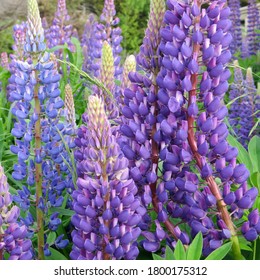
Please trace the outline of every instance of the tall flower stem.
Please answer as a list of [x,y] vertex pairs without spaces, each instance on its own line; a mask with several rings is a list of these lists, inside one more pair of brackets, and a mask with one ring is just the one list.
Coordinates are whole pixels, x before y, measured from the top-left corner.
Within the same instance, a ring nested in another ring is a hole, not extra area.
[[[44,221],[43,212],[41,208],[39,208],[39,203],[42,196],[42,164],[40,163],[36,163],[35,167],[36,191],[36,202],[37,228],[38,250],[38,259],[43,260],[44,258]],[[38,95],[38,87],[36,86],[34,93],[35,110],[37,115],[38,115],[38,119],[35,124],[35,149],[39,151],[41,150],[41,117],[40,119],[41,110],[40,101]]]
[[[230,231],[232,236],[231,238],[232,242],[232,249],[235,259],[240,259],[242,258],[239,244],[235,229],[233,223],[229,214],[227,208],[220,191],[213,176],[211,175],[206,178],[207,184],[217,201],[217,206],[218,210],[221,214],[222,218],[226,224]],[[195,138],[194,128],[196,126],[194,117],[187,115],[188,125],[188,140],[193,156],[200,171],[202,170],[203,165],[201,156],[198,151],[196,137]],[[199,86],[198,73],[192,73],[191,76],[191,80],[192,88],[189,92],[188,105],[190,106],[195,99],[196,101],[197,89]],[[198,62],[198,60],[200,49],[200,45],[198,42],[193,44],[193,59]],[[195,24],[199,24],[201,15],[198,15],[195,19]],[[198,6],[200,6],[202,2],[198,1]]]

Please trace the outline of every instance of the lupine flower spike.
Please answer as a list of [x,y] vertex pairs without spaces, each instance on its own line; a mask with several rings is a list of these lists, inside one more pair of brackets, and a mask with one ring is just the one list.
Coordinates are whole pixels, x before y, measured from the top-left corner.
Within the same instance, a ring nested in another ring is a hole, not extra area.
[[241,26],[240,9],[240,0],[228,0],[228,5],[230,8],[231,13],[230,14],[230,18],[229,16],[231,23],[230,21],[231,26],[230,31],[233,37],[233,39],[230,46],[231,53],[234,54],[237,52],[241,52],[242,42],[242,30]]
[[73,247],[70,257],[73,259],[135,259],[139,253],[136,241],[140,233],[140,228],[137,226],[146,210],[140,204],[138,197],[136,197],[137,189],[133,180],[129,178],[128,160],[122,154],[114,136],[112,134],[111,128],[101,98],[94,95],[89,97],[87,116],[83,114],[83,121],[89,120],[78,130],[78,137],[76,141],[78,148],[75,153],[75,157],[77,161],[78,178],[77,183],[78,189],[73,192],[73,208],[76,213],[71,219],[75,229],[72,233]]
[[[192,237],[201,230],[204,237],[204,254],[207,255],[222,244],[222,240],[231,237],[233,245],[233,253],[235,258],[241,258],[241,254],[236,229],[231,219],[241,218],[244,210],[251,208],[256,197],[257,188],[248,189],[246,180],[250,174],[244,165],[236,163],[237,150],[229,145],[226,139],[229,132],[223,120],[227,114],[227,109],[223,103],[223,97],[229,86],[227,80],[230,76],[230,72],[226,67],[231,58],[231,53],[228,48],[232,40],[231,35],[228,31],[230,24],[229,19],[230,9],[226,5],[226,1],[200,1],[194,0],[187,3],[181,3],[177,1],[167,1],[169,10],[165,13],[165,21],[167,25],[161,32],[163,38],[161,48],[164,55],[162,61],[163,67],[157,81],[162,88],[159,95],[161,103],[159,116],[161,121],[160,130],[157,137],[162,149],[159,155],[163,162],[164,186],[160,191],[168,190],[169,201],[167,206],[168,214],[175,218],[180,218],[190,225]],[[215,209],[217,216],[217,224],[213,222],[209,209]],[[199,178],[191,167],[193,162],[201,177]],[[217,184],[217,180],[221,180],[221,185]],[[237,191],[233,192],[236,184]],[[198,191],[202,186],[203,192]],[[183,242],[186,238],[180,237]],[[167,199],[163,204],[167,204]]]
[[256,55],[257,51],[259,50],[260,42],[260,34],[256,31],[260,29],[260,17],[259,10],[256,4],[256,0],[249,0],[248,3],[248,14],[247,12],[248,18],[247,33],[248,49],[249,55]]
[[[26,180],[27,189],[24,185],[23,190],[19,191],[16,200],[27,214],[23,220],[24,224],[33,227],[33,220],[31,214],[28,212],[30,205],[29,195],[35,195],[36,212],[37,220],[38,258],[43,259],[44,253],[49,254],[45,249],[45,222],[50,230],[56,230],[61,221],[58,217],[59,213],[54,213],[50,216],[50,220],[46,219],[45,215],[49,207],[58,207],[62,205],[64,199],[63,195],[65,188],[73,189],[70,172],[65,162],[69,162],[62,140],[61,135],[65,136],[68,132],[62,123],[59,122],[60,111],[64,104],[60,97],[59,82],[60,76],[57,71],[55,61],[51,60],[49,54],[45,53],[44,32],[42,27],[37,2],[36,0],[28,0],[28,14],[27,31],[25,49],[27,56],[32,57],[30,63],[17,60],[15,65],[16,69],[9,80],[11,90],[10,97],[13,101],[12,112],[16,119],[12,131],[12,135],[16,138],[15,145],[11,146],[11,151],[18,156],[18,160],[14,167],[12,175],[15,180],[24,182]],[[36,186],[35,194],[32,186]]]
[[32,243],[28,236],[27,226],[23,225],[21,226],[18,221],[20,213],[20,209],[16,206],[12,206],[12,199],[11,195],[9,191],[9,186],[3,169],[0,164],[0,260],[4,259],[6,253],[9,260],[29,260],[33,258],[32,251]]

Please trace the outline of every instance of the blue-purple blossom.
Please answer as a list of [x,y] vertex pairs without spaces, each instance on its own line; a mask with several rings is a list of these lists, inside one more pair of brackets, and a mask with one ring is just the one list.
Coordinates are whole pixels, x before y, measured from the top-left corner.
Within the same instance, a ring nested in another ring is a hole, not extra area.
[[[123,38],[121,35],[121,28],[116,26],[119,24],[119,19],[115,17],[116,13],[114,2],[114,0],[105,0],[102,14],[100,18],[101,22],[95,21],[93,16],[91,14],[87,22],[86,22],[83,40],[82,39],[82,43],[84,58],[85,62],[83,67],[84,71],[94,74],[98,79],[100,76],[101,61],[102,49],[103,44],[106,40],[112,48],[113,55],[114,59],[115,74],[115,79],[119,79],[122,73],[122,69],[120,63],[120,55],[122,51],[121,42]],[[86,30],[87,27],[90,30]]]
[[[242,42],[242,31],[241,27],[240,8],[241,8],[240,4],[240,0],[228,0],[228,5],[230,8],[230,16],[229,18],[231,22],[229,22],[230,25],[231,23],[230,31],[233,37],[233,39],[230,45],[230,49],[232,54],[234,54],[237,52],[241,52]],[[219,22],[219,25],[227,26],[228,22],[224,20],[223,20]]]
[[[28,211],[31,206],[29,196],[34,196],[37,215],[42,217],[47,213],[50,207],[61,207],[64,202],[64,197],[67,192],[71,193],[74,188],[70,159],[64,140],[71,134],[72,127],[65,123],[60,122],[60,118],[64,104],[60,96],[59,83],[60,77],[55,60],[49,53],[45,52],[44,36],[36,0],[30,0],[28,4],[29,9],[25,50],[30,60],[26,61],[22,61],[18,59],[14,61],[15,72],[14,70],[9,80],[10,94],[10,100],[13,100],[12,110],[15,120],[11,133],[15,138],[15,143],[11,147],[11,151],[17,155],[17,162],[14,164],[12,176],[16,181],[21,181],[28,186],[19,191],[15,199],[16,201],[25,212],[24,224],[29,224],[33,228]],[[38,235],[43,234],[43,230],[44,226],[43,221],[38,218],[36,223],[40,229]],[[50,224],[49,228],[52,229],[51,220],[45,219],[46,225]],[[44,244],[39,244],[38,250],[43,250]],[[39,258],[43,257],[39,251]],[[43,222],[39,226],[39,220]]]
[[[73,29],[72,25],[68,23],[70,19],[66,6],[66,0],[58,0],[57,4],[57,8],[53,21],[52,25],[47,29],[45,29],[45,34],[48,48],[52,48],[56,46],[61,45],[68,44],[69,49],[74,52],[75,48],[71,40]],[[61,55],[60,51],[55,53]],[[47,27],[44,21],[45,28]]]
[[77,161],[78,178],[77,183],[78,189],[73,192],[73,207],[75,214],[72,218],[72,223],[76,229],[72,232],[73,248],[69,256],[73,259],[135,259],[139,253],[137,246],[137,239],[141,231],[137,226],[145,212],[137,195],[137,188],[133,180],[129,178],[128,160],[122,154],[111,129],[102,100],[98,97],[92,94],[89,98],[87,115],[83,114],[83,120],[86,124],[79,128],[76,143],[78,147],[75,153],[75,157]]
[[9,186],[7,180],[2,167],[0,164],[0,260],[2,260],[6,257],[10,260],[29,260],[33,258],[32,251],[32,243],[28,236],[27,225],[20,225],[18,221],[20,214],[20,209],[16,206],[12,206],[12,199],[11,195],[9,191]]
[[247,36],[246,40],[248,41],[248,54],[251,55],[256,55],[259,49],[260,43],[260,34],[256,31],[260,29],[260,19],[259,10],[256,3],[256,0],[249,0],[248,3],[248,10],[247,14],[248,18],[247,32]]

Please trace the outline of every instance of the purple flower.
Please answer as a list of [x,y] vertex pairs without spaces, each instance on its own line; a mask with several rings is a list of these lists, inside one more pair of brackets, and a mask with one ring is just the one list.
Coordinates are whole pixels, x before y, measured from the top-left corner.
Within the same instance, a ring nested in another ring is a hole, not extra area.
[[[73,192],[73,207],[75,214],[72,218],[72,223],[76,229],[72,232],[72,238],[74,245],[70,255],[72,259],[135,259],[139,253],[135,242],[140,234],[141,230],[137,226],[145,212],[137,196],[137,188],[133,180],[129,178],[128,160],[123,156],[121,151],[112,132],[102,101],[99,97],[93,95],[89,97],[88,108],[88,115],[83,117],[89,121],[79,129],[77,143],[78,149],[77,154],[78,189]],[[78,156],[81,153],[82,157]]]
[[9,186],[7,180],[2,167],[0,164],[0,230],[1,234],[0,241],[0,254],[1,258],[5,257],[5,253],[7,254],[7,258],[11,260],[29,260],[33,258],[32,249],[32,245],[31,241],[28,237],[28,233],[26,225],[21,225],[18,221],[20,214],[20,209],[16,206],[11,206],[12,202],[12,198],[9,192]]

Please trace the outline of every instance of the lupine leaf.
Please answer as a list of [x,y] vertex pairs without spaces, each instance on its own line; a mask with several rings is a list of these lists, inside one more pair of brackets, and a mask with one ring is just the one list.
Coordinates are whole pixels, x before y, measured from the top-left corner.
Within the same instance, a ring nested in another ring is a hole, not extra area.
[[166,260],[175,260],[174,254],[170,247],[168,246],[166,246],[165,257]]
[[49,232],[47,239],[47,244],[48,242],[49,246],[53,245],[55,241],[57,236],[55,232],[51,231],[52,232]]
[[186,260],[186,253],[183,245],[181,241],[179,240],[178,239],[174,252],[174,258],[177,260]]
[[202,234],[200,231],[196,236],[192,242],[189,246],[187,252],[187,260],[199,260],[201,256],[202,252],[203,244],[203,239]]
[[153,258],[153,260],[165,260],[163,258],[156,254],[152,254]]
[[223,245],[217,249],[212,252],[205,260],[221,260],[227,255],[230,250],[232,246],[232,243],[230,242],[228,243],[227,243]]

